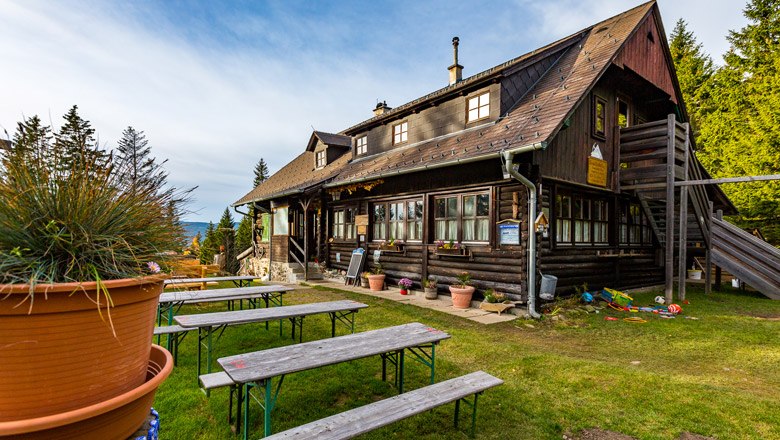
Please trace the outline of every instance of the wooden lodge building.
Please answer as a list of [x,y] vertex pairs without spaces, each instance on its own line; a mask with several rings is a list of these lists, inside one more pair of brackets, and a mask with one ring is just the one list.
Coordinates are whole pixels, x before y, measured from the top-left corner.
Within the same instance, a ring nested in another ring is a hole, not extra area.
[[[313,131],[304,152],[234,204],[255,206],[254,212],[271,214],[270,240],[257,247],[270,259],[272,279],[286,276],[285,269],[317,260],[331,268],[346,269],[352,250],[359,246],[368,250],[367,266],[374,266],[374,250],[381,250],[379,261],[391,284],[406,276],[417,284],[429,275],[437,279],[442,294],[463,270],[472,273],[478,292],[489,287],[523,300],[536,293],[540,273],[557,276],[559,293],[585,283],[594,288],[621,288],[664,284],[665,272],[690,268],[690,254],[708,249],[711,209],[734,212],[734,207],[716,186],[675,187],[674,182],[708,177],[696,158],[688,121],[657,4],[653,0],[541,48],[464,79],[457,55],[458,38],[453,39],[454,57],[447,86],[393,109],[380,102],[372,117],[336,134]],[[687,236],[687,257],[666,236]],[[441,243],[460,247],[457,251],[442,248]],[[675,229],[681,214],[688,220]],[[673,260],[682,254],[683,263]]]

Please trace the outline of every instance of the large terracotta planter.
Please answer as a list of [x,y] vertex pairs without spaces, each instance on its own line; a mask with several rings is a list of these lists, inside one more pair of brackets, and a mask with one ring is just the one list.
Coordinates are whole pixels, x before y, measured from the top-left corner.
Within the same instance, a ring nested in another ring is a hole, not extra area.
[[8,422],[0,422],[0,438],[11,438],[21,440],[47,440],[78,439],[125,440],[143,424],[151,408],[157,388],[166,379],[173,369],[173,360],[169,352],[160,346],[152,345],[151,354],[145,373],[146,377],[142,384],[116,397],[67,412],[37,418]]
[[36,418],[70,411],[108,400],[139,387],[146,379],[158,299],[163,287],[163,276],[106,281],[102,283],[109,293],[113,306],[107,310],[105,294],[98,294],[96,283],[67,283],[35,286],[33,303],[28,299],[29,285],[0,285],[0,394],[0,422]]
[[370,288],[370,290],[375,291],[382,291],[384,287],[384,283],[386,275],[384,273],[379,275],[369,275],[368,277]]
[[472,286],[449,286],[449,288],[452,298],[454,308],[467,309],[471,307],[471,301],[475,288]]

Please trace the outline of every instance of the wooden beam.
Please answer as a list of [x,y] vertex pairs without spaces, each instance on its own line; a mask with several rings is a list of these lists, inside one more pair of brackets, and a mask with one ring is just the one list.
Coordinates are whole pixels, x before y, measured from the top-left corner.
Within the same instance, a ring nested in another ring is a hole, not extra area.
[[705,259],[706,259],[705,266],[705,295],[711,294],[712,280],[712,261],[711,257],[712,239],[712,221],[711,221],[713,213],[713,201],[708,201],[709,208],[708,215],[706,219],[708,226],[707,230],[708,230],[709,237],[708,241],[709,245],[706,250]]
[[675,172],[675,162],[674,158],[675,148],[675,133],[676,123],[674,114],[667,115],[667,151],[666,174],[666,205],[665,258],[665,299],[667,304],[672,303],[673,299],[674,257],[674,208],[675,196],[674,192]]
[[780,174],[776,174],[772,175],[750,176],[725,178],[684,181],[676,182],[675,186],[681,187],[682,186],[705,185],[712,184],[735,183],[765,181],[780,180]]
[[[681,302],[685,300],[686,293],[687,271],[687,240],[688,218],[688,187],[684,186],[680,188],[680,214],[679,251],[678,274],[678,300]],[[689,123],[684,124],[685,134],[685,144],[682,181],[687,181],[688,177],[689,151]]]

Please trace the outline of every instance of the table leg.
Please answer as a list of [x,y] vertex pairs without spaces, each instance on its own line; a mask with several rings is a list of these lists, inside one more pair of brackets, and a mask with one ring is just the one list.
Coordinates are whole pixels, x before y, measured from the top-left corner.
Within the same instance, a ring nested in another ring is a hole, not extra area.
[[331,329],[332,337],[335,337],[335,333],[336,329],[335,330],[336,324],[336,314],[335,312],[333,313],[329,313],[331,320]]
[[264,414],[264,437],[271,436],[271,410],[273,409],[272,396],[272,381],[270,378],[266,380],[265,389]]
[[405,350],[401,349],[400,353],[399,366],[399,393],[403,395],[404,389],[404,362],[405,354],[404,356]]

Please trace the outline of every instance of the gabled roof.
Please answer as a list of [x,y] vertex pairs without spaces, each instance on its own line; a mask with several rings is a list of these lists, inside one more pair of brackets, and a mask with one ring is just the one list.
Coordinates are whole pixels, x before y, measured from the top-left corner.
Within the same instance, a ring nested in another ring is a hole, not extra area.
[[314,151],[318,140],[329,146],[337,146],[351,148],[351,137],[345,135],[328,133],[314,130],[307,146],[307,151]]
[[350,158],[351,154],[344,154],[336,160],[322,168],[315,168],[314,151],[306,151],[297,157],[240,199],[231,205],[238,206],[258,201],[269,200],[287,195],[301,193],[326,181],[338,174]]
[[651,1],[598,23],[547,47],[550,53],[555,53],[556,44],[564,47],[551,67],[507,114],[494,123],[414,144],[408,147],[364,158],[348,164],[341,173],[325,186],[332,187],[351,183],[471,161],[496,157],[504,150],[534,144],[544,147],[558,132],[566,119],[570,116],[609,67],[623,45],[655,7],[655,1]]

